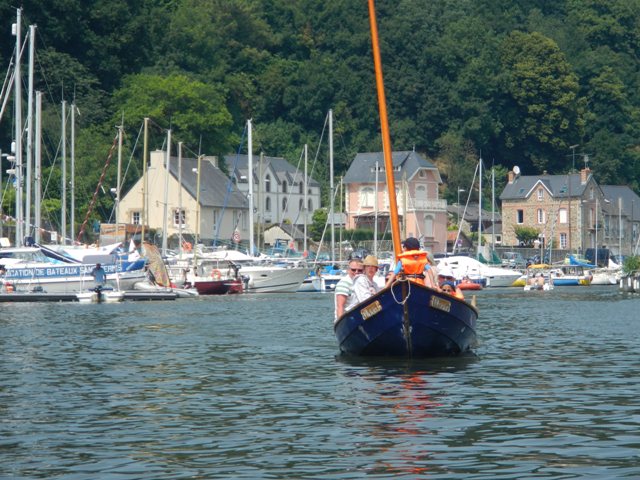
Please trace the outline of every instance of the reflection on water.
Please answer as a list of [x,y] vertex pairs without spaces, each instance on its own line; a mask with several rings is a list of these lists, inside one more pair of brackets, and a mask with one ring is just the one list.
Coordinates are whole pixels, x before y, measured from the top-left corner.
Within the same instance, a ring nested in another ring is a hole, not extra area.
[[640,299],[605,288],[566,289],[526,295],[514,289],[488,289],[478,294],[480,344],[475,355],[459,358],[419,360],[364,359],[339,356],[332,330],[332,296],[316,294],[232,296],[161,303],[134,303],[91,305],[3,305],[0,320],[0,478],[107,478],[130,479],[221,478],[487,478],[639,478],[640,417],[638,375],[640,371],[637,311]]

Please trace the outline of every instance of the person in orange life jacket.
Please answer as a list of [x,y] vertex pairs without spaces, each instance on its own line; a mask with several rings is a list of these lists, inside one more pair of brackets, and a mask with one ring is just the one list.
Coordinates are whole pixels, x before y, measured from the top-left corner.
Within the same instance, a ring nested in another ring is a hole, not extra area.
[[413,237],[409,237],[402,242],[402,252],[398,257],[398,261],[393,271],[389,276],[386,283],[385,288],[390,286],[401,271],[411,281],[433,288],[438,288],[435,272],[431,265],[428,252],[420,250],[420,245],[418,240]]

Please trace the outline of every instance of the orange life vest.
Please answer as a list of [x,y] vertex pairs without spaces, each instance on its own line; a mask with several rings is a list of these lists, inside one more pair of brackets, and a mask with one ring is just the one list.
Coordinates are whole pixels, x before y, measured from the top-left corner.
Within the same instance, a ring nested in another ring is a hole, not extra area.
[[402,270],[407,278],[422,285],[425,285],[425,277],[424,273],[425,267],[428,263],[427,252],[419,250],[410,250],[398,255],[398,257],[402,264]]

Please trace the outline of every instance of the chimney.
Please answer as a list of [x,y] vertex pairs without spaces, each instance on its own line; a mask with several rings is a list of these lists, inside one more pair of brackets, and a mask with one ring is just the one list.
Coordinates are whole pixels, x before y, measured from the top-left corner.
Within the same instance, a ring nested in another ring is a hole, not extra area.
[[586,167],[580,171],[581,177],[581,184],[586,184],[589,177],[591,173],[591,170],[587,167]]
[[515,177],[515,173],[513,171],[509,171],[508,174],[508,183],[511,184],[514,182]]

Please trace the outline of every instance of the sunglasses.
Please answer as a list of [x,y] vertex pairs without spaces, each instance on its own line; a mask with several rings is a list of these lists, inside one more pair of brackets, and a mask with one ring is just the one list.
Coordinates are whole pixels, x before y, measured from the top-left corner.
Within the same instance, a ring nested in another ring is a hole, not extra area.
[[359,269],[351,268],[349,269],[353,272],[359,273],[363,273],[364,270],[363,269]]

